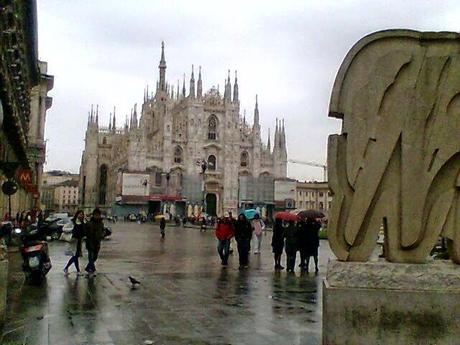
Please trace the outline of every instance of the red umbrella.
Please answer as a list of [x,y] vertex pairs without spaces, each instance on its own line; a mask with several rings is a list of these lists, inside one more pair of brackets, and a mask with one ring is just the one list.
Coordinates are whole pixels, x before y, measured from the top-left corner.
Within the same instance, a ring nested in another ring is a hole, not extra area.
[[292,213],[284,211],[283,211],[276,213],[275,218],[276,219],[280,219],[286,221],[297,221],[299,220],[298,216]]

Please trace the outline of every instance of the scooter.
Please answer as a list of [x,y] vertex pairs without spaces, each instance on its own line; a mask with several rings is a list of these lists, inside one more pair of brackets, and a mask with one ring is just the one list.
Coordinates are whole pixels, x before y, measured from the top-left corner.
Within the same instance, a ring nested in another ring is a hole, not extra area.
[[34,284],[40,285],[44,280],[46,275],[50,270],[52,266],[48,253],[48,246],[47,242],[43,240],[43,236],[40,232],[36,225],[31,225],[25,230],[15,229],[16,234],[17,233],[21,232],[21,238],[22,242],[21,253],[23,259],[23,263],[22,267],[26,277],[26,280]]

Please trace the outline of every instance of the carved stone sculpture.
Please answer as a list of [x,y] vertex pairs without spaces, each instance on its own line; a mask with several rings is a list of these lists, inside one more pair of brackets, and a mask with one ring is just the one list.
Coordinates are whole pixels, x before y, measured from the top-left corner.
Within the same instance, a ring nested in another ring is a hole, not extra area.
[[447,237],[452,260],[460,265],[460,37],[457,33],[445,32],[435,33],[404,30],[391,30],[374,33],[360,40],[350,51],[343,62],[336,78],[331,98],[329,116],[343,119],[342,134],[329,136],[328,150],[329,182],[333,197],[328,234],[331,247],[340,261],[367,261],[375,246],[379,231],[383,227],[385,234],[385,257],[392,262],[417,263],[424,262],[440,236]]

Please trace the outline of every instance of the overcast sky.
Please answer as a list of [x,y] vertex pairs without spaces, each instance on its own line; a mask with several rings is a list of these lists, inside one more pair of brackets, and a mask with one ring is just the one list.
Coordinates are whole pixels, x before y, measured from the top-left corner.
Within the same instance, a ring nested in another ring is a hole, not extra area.
[[[134,103],[142,104],[144,85],[155,85],[158,75],[161,40],[166,42],[167,80],[175,85],[185,72],[188,83],[192,64],[202,67],[204,91],[220,83],[221,90],[229,69],[238,70],[241,110],[246,109],[248,120],[252,123],[255,94],[259,95],[259,106],[264,142],[270,127],[273,136],[276,117],[285,118],[289,158],[322,163],[326,161],[327,135],[340,131],[340,120],[327,117],[330,94],[336,73],[345,55],[355,42],[365,35],[378,30],[393,28],[407,28],[425,31],[459,31],[460,15],[460,1],[387,0],[375,1],[331,0],[305,1],[227,1],[79,0],[70,1],[54,0],[38,0],[39,57],[49,63],[49,73],[55,76],[55,87],[49,94],[54,99],[52,108],[47,113],[46,131],[47,145],[47,170],[58,169],[78,172],[84,143],[87,115],[91,104],[99,104],[101,122],[107,124],[113,105],[117,107],[118,126],[121,126]],[[306,180],[323,178],[321,169],[289,163],[288,168],[290,177]]]

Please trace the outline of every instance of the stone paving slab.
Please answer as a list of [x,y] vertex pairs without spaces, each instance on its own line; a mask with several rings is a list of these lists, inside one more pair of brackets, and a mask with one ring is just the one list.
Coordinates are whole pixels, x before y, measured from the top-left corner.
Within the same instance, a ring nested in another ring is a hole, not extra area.
[[[194,229],[168,228],[165,241],[160,240],[159,228],[154,225],[131,223],[117,223],[113,228],[113,239],[103,242],[100,258],[97,263],[99,273],[96,278],[78,277],[74,274],[64,277],[61,270],[68,258],[64,254],[65,244],[57,242],[49,244],[53,266],[46,283],[40,287],[24,285],[20,265],[20,259],[12,254],[9,282],[9,293],[4,342],[35,345],[142,344],[148,339],[157,344],[303,344],[319,344],[321,336],[321,281],[331,254],[326,241],[321,241],[320,276],[274,272],[270,245],[271,233],[264,237],[262,254],[250,256],[250,268],[246,271],[239,271],[237,253],[231,256],[228,269],[221,268],[216,251],[216,242],[212,230],[202,233]],[[130,274],[142,282],[138,289],[132,290],[127,280]],[[81,266],[87,263],[84,257]]]

